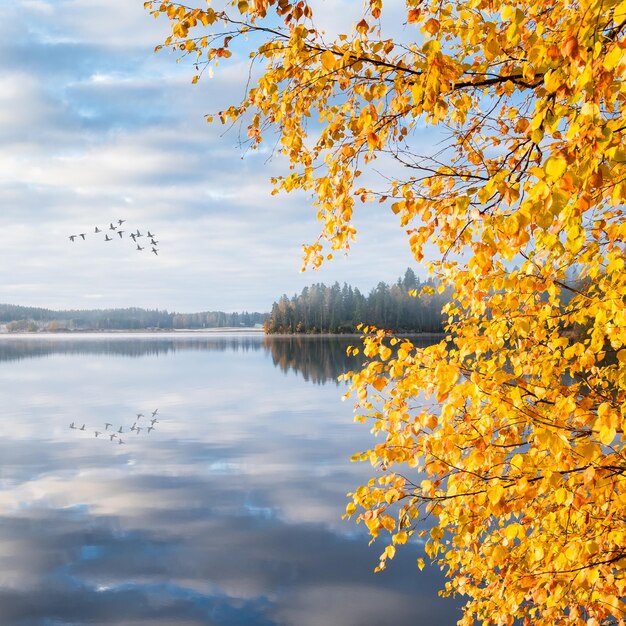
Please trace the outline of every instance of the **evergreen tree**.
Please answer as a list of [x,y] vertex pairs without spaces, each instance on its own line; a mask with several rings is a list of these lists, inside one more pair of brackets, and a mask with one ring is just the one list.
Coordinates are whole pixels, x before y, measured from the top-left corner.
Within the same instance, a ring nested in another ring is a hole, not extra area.
[[[365,298],[359,290],[344,283],[343,288],[336,282],[330,287],[322,283],[317,283],[303,289],[301,293],[290,298],[284,295],[274,305],[264,327],[267,333],[298,334],[332,333],[355,333],[359,323],[372,324],[402,332],[442,332],[441,308],[448,299],[447,295],[421,295],[416,297],[414,291],[420,288],[420,282],[411,268],[391,287],[382,281]],[[425,284],[430,287],[434,286],[431,280]]]

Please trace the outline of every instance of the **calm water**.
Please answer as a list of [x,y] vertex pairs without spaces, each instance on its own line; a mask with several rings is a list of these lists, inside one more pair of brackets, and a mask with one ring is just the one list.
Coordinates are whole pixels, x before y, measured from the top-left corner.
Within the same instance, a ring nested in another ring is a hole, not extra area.
[[[340,400],[345,388],[334,381],[342,369],[352,366],[345,356],[345,341],[268,339],[258,335],[127,336],[0,338],[0,622],[1,626],[120,625],[375,626],[451,626],[460,617],[453,602],[436,597],[442,581],[437,569],[418,571],[414,559],[421,554],[417,545],[401,550],[386,572],[373,574],[381,544],[370,547],[361,526],[340,519],[346,503],[345,494],[370,476],[372,467],[348,462],[352,453],[371,444],[367,427],[354,424],[351,403]],[[103,433],[106,421],[118,435],[112,441]],[[128,432],[139,412],[142,431]],[[148,433],[149,415],[157,408],[157,421]]]

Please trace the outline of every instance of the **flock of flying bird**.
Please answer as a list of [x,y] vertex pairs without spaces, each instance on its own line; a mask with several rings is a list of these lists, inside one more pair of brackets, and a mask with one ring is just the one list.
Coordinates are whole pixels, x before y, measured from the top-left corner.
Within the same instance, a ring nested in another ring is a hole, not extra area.
[[[122,227],[126,220],[118,219],[116,223],[111,222],[108,228],[102,229],[97,226],[94,227],[93,234],[105,233],[103,240],[109,242],[114,240],[116,235],[122,240],[124,233],[128,233],[127,236],[131,238],[136,245],[136,251],[143,251],[148,245],[142,246],[138,240],[145,236],[149,240],[149,246],[154,254],[158,256],[158,250],[157,246],[159,242],[154,234],[148,230],[145,235],[138,229],[134,231],[123,230]],[[68,237],[71,242],[75,242],[78,239],[86,240],[87,235],[86,231],[81,233],[73,234]]]
[[[151,412],[152,419],[148,418],[146,419],[150,422],[149,426],[145,421],[142,426],[138,426],[139,420],[146,416],[142,413],[137,413],[136,418],[133,424],[129,429],[125,431],[123,426],[120,426],[119,429],[115,430],[112,423],[106,422],[105,425],[104,431],[95,430],[94,432],[96,439],[101,435],[109,437],[111,442],[115,439],[117,439],[119,446],[125,443],[119,435],[124,433],[129,434],[134,432],[137,436],[141,430],[146,430],[148,434],[155,428],[155,424],[159,422],[157,416],[158,408]],[[84,423],[80,428],[74,422],[70,422],[69,428],[81,431],[85,431],[86,427]],[[110,426],[111,430],[109,431]]]

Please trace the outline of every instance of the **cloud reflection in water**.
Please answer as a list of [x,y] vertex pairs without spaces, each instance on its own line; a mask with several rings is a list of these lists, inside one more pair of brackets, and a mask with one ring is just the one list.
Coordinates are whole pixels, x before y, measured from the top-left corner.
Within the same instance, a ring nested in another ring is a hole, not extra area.
[[[436,598],[443,581],[436,570],[418,572],[415,566],[416,548],[401,550],[386,572],[373,574],[380,546],[370,548],[360,526],[340,520],[348,492],[372,472],[370,468],[348,462],[351,453],[370,444],[367,431],[353,424],[350,406],[338,402],[343,388],[308,384],[298,367],[276,368],[278,349],[259,337],[86,340],[20,340],[29,359],[21,359],[14,340],[6,353],[6,340],[0,341],[0,401],[7,411],[0,423],[0,510],[0,623],[7,626],[62,624],[143,625],[226,625],[363,626],[382,624],[453,625],[458,617],[454,603]],[[143,406],[159,406],[159,430],[119,446],[68,430],[70,419],[115,422]],[[319,347],[306,356],[308,379],[322,383],[329,364],[342,362],[339,356],[309,358]],[[294,363],[292,348],[285,362]]]

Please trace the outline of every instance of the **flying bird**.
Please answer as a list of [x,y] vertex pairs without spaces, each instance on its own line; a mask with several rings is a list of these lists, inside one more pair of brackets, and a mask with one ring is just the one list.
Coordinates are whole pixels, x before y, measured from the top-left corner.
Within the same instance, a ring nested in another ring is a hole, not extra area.
[[109,234],[105,234],[105,241],[110,241],[113,239],[107,235]]
[[117,437],[116,433],[112,433],[110,436],[110,440],[113,441],[114,438]]
[[158,412],[158,408],[156,409],[152,412],[152,416],[154,417],[157,413]]
[[158,252],[156,248],[153,247],[152,250],[153,253],[158,256]]
[[150,243],[155,246],[160,242],[153,240],[155,239],[151,239],[150,242]]
[[150,431],[154,429],[154,426],[150,426],[147,428],[147,432],[150,433]]
[[144,417],[144,414],[140,413],[138,414],[137,415],[137,419],[142,418],[140,417]]
[[117,432],[121,434],[123,432],[123,428],[121,425],[119,429]]
[[151,234],[149,230],[147,232],[147,237],[152,238],[154,238],[155,235]]
[[151,424],[153,427],[156,422],[157,424],[159,420],[156,418],[155,418],[151,420]]
[[126,220],[119,219],[117,220],[119,225],[121,226]]
[[117,227],[111,223],[110,224],[109,230],[116,230],[117,228]]
[[143,248],[145,247],[142,247],[138,244],[137,243],[137,247],[136,249],[140,251],[145,249]]
[[121,438],[118,440],[118,444],[121,445],[125,443]]
[[69,426],[71,429],[75,429],[77,428],[74,423],[73,421]]
[[80,233],[80,237],[84,240],[85,240],[85,235],[87,234],[83,233]]
[[132,241],[136,241],[136,236],[137,238],[136,234],[131,232],[130,235],[130,237],[134,240]]
[[85,424],[83,424],[79,430],[84,431],[85,429]]
[[68,239],[70,239],[73,243],[77,235],[72,235],[68,237],[70,238]]
[[138,228],[136,231],[136,235],[137,237],[141,237],[143,236],[140,232]]
[[95,431],[94,433],[96,438],[102,433],[99,431]]
[[98,226],[95,226],[94,233],[97,233],[95,234],[102,232],[101,229],[98,228]]
[[126,231],[122,231],[120,230],[116,232],[118,233],[116,234],[118,234],[121,239],[122,237],[122,233]]
[[141,427],[137,427],[136,430],[136,434],[140,434],[139,433],[141,429]]
[[105,430],[108,430],[109,427],[113,425],[110,423],[105,423]]

